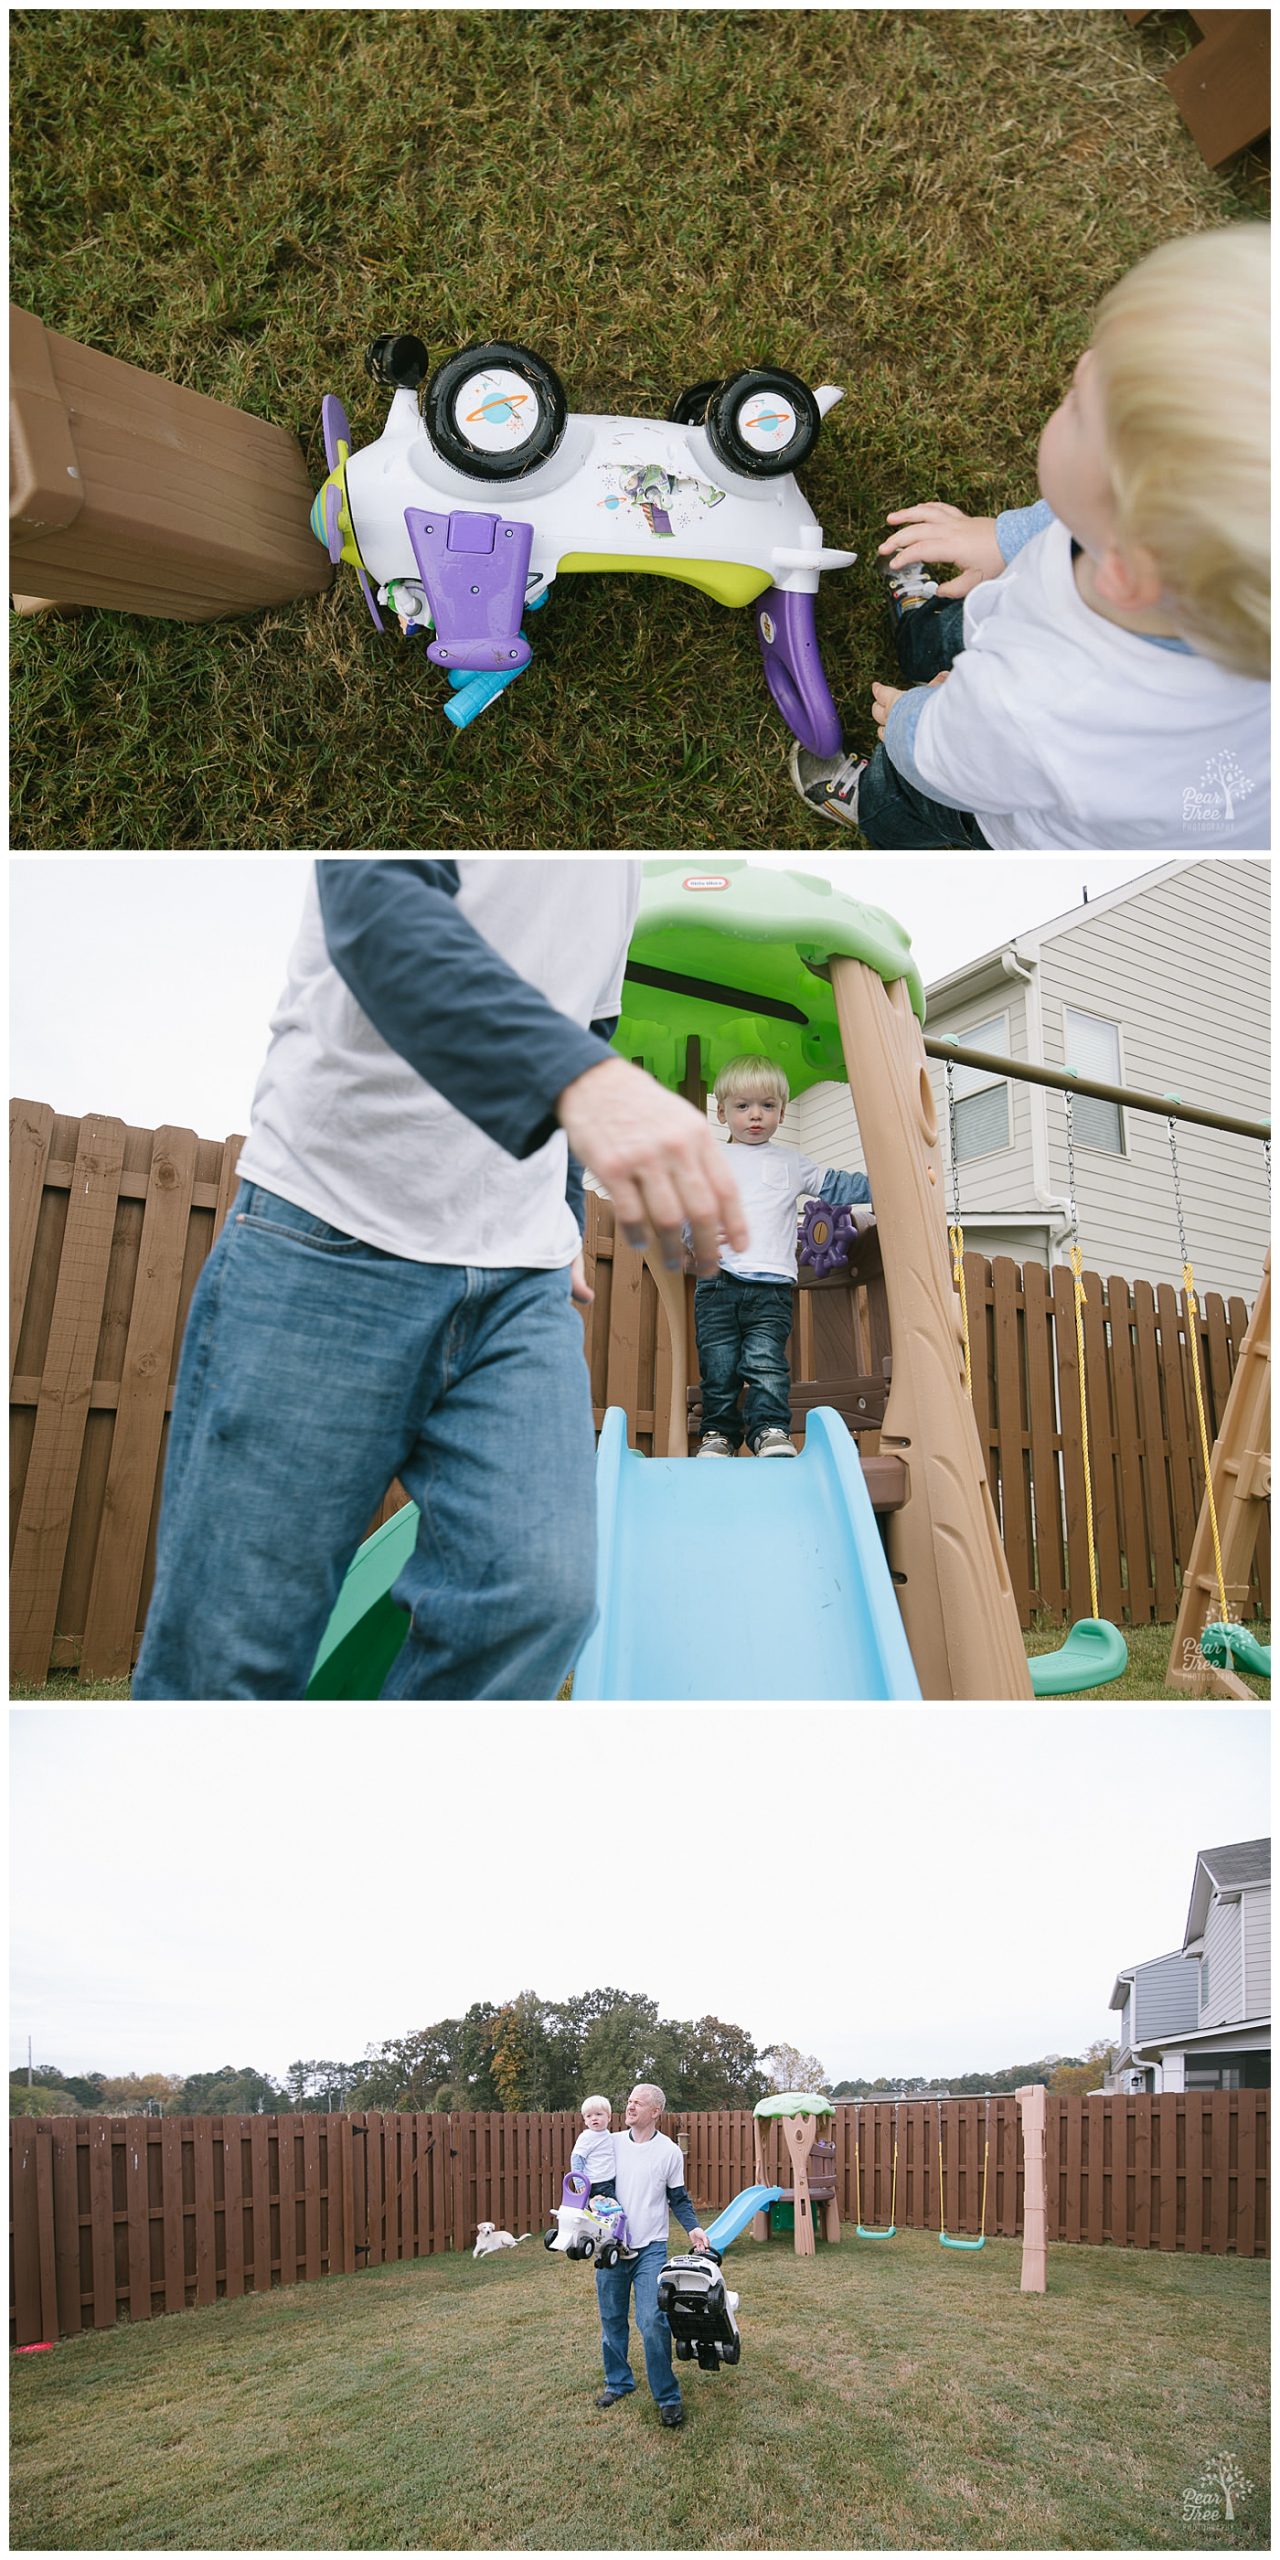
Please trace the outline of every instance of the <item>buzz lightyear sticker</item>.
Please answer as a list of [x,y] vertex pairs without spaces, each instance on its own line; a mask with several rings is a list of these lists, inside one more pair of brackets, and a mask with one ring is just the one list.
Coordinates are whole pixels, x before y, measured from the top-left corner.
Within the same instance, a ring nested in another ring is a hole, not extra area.
[[617,462],[600,466],[606,494],[596,503],[606,514],[623,517],[633,524],[638,516],[652,535],[661,540],[692,531],[706,511],[721,504],[726,493],[694,475],[673,473],[655,462]]

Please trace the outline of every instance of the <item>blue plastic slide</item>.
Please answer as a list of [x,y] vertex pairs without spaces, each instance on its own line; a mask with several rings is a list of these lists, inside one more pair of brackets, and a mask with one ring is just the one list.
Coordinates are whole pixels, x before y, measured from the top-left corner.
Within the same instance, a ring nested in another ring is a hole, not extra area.
[[[739,2194],[706,2229],[707,2239],[715,2249],[722,2251],[738,2238],[756,2214],[765,2211],[781,2198],[783,2191],[780,2187],[763,2184],[757,2184]],[[781,1465],[789,1462],[777,1461]]]
[[[834,1411],[819,1407],[807,1420],[805,1449],[797,1459],[719,1461],[647,1459],[627,1448],[625,1414],[608,1410],[597,1457],[599,1620],[574,1673],[574,1700],[917,1699],[920,1695],[878,1529],[853,1442]],[[419,1513],[407,1504],[363,1543],[348,1571],[316,1659],[306,1695],[313,1698],[377,1699],[409,1622],[392,1588],[413,1550]]]
[[625,1413],[614,1408],[606,1416],[598,1453],[598,1622],[575,1670],[573,1700],[915,1700],[920,1693],[881,1540],[853,1441],[834,1411],[819,1407],[808,1416],[804,1451],[797,1459],[649,1459],[627,1448]]

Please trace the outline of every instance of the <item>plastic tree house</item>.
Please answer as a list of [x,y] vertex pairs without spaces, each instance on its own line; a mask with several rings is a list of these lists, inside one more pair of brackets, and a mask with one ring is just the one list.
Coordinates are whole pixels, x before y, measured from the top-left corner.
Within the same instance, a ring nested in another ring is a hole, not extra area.
[[[765,2163],[761,2121],[777,2119],[787,2149],[792,2183],[783,2186],[776,2201],[793,2206],[795,2252],[803,2257],[815,2255],[814,2208],[821,2212],[824,2241],[839,2243],[840,2225],[835,2180],[835,2146],[817,2139],[820,2122],[835,2115],[833,2103],[827,2097],[809,2092],[783,2092],[768,2096],[755,2106],[753,2128],[756,2182],[771,2183]],[[768,2236],[768,2213],[763,2211],[752,2219],[752,2237],[763,2240]]]
[[[964,1376],[961,1318],[950,1266],[938,1124],[922,1040],[923,991],[907,937],[894,919],[801,872],[765,872],[736,860],[704,873],[665,859],[648,864],[614,1045],[674,1090],[698,1101],[730,1055],[754,1049],[775,1058],[787,1074],[793,1096],[820,1082],[847,1080],[852,1090],[876,1214],[876,1244],[859,1248],[879,1260],[891,1356],[879,1438],[881,1486],[867,1488],[884,1516],[887,1554],[922,1695],[937,1699],[1023,1699],[1032,1695],[1019,1621]],[[688,1454],[689,1320],[685,1277],[665,1269],[656,1254],[647,1257],[670,1330],[672,1358],[665,1455]],[[833,1402],[825,1386],[809,1402]]]

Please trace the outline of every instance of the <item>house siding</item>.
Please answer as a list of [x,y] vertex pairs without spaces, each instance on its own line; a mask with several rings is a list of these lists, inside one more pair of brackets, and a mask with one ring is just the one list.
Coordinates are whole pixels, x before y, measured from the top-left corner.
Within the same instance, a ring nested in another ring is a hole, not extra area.
[[1246,1979],[1245,1988],[1246,2014],[1256,2017],[1270,2017],[1270,1930],[1271,1894],[1269,1885],[1265,1890],[1247,1891],[1242,1897],[1246,1962]]
[[1209,1969],[1209,2001],[1198,2013],[1198,2026],[1203,2029],[1239,2022],[1242,2017],[1241,1910],[1239,1901],[1224,1902],[1214,1899],[1207,1918],[1203,1946]]
[[[1065,1066],[1067,1008],[1115,1021],[1120,1025],[1122,1083],[1242,1116],[1265,1117],[1269,1109],[1269,880],[1267,864],[1218,859],[1194,864],[1044,942],[1040,968],[1046,1064]],[[1181,1256],[1166,1122],[1126,1110],[1124,1156],[1077,1146],[1076,1189],[1086,1266],[1126,1277],[1181,1279]],[[1261,1150],[1256,1142],[1184,1123],[1177,1126],[1178,1169],[1189,1248],[1199,1287],[1253,1299],[1268,1240],[1268,1200]],[[1056,1099],[1048,1120],[1051,1188],[1067,1189],[1064,1111]]]
[[[1037,947],[1044,1064],[1066,1065],[1066,1013],[1074,1009],[1119,1024],[1122,1083],[1243,1116],[1263,1118],[1269,1110],[1269,866],[1221,857],[1187,865],[1044,935]],[[1125,1154],[1076,1145],[1075,1186],[1084,1264],[1106,1276],[1181,1284],[1182,1264],[1166,1121],[1132,1110],[1123,1113]],[[1198,1288],[1253,1300],[1268,1239],[1269,1209],[1261,1148],[1256,1142],[1181,1122],[1176,1143],[1187,1240]],[[1013,1083],[1011,1148],[961,1163],[961,1205],[971,1249],[1049,1259],[1044,1226],[982,1235],[982,1215],[1033,1219],[1046,1213],[1035,1187],[1033,1123],[1044,1133],[1042,1162],[1049,1201],[1063,1204],[1069,1191],[1064,1102],[1057,1093]],[[791,1106],[786,1133],[824,1162],[866,1169],[853,1109],[844,1085],[816,1086]],[[1028,990],[1020,980],[991,980],[981,994],[929,1005],[928,1032],[958,1038],[999,1011],[1008,1013],[1010,1057],[1028,1058]],[[948,1167],[944,1065],[928,1062]],[[1017,940],[1024,959],[1038,944],[1030,932]]]
[[1135,1967],[1136,1979],[1136,2041],[1145,2046],[1161,2037],[1194,2031],[1199,2023],[1197,1970],[1178,1951]]

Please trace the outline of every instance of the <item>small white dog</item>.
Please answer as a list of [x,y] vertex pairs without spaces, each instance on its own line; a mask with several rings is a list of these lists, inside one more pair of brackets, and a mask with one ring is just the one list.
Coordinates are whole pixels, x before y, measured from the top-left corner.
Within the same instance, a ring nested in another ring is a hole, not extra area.
[[473,2260],[518,2246],[520,2242],[531,2237],[531,2233],[519,2234],[519,2239],[507,2230],[500,2230],[491,2222],[485,2221],[478,2225],[475,2245],[473,2251]]

